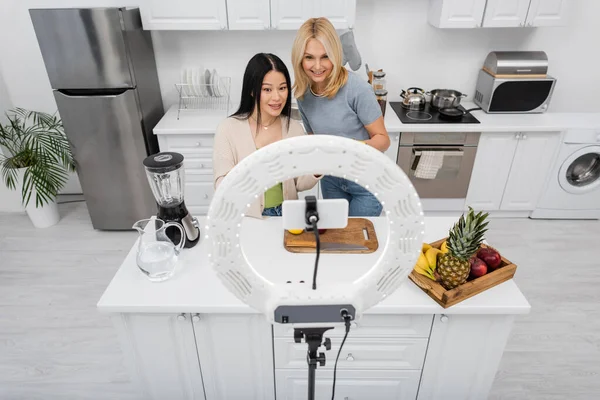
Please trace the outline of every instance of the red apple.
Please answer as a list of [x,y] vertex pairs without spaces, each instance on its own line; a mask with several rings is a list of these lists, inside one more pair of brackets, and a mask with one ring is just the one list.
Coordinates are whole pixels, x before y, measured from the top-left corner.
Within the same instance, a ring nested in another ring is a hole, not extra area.
[[470,267],[471,265],[470,273],[469,277],[473,279],[480,277],[486,274],[488,269],[488,268],[485,262],[477,257],[472,257],[470,260]]
[[491,248],[482,248],[477,252],[477,257],[485,262],[490,269],[494,270],[500,266],[502,261],[501,262],[501,257],[499,253],[495,250]]

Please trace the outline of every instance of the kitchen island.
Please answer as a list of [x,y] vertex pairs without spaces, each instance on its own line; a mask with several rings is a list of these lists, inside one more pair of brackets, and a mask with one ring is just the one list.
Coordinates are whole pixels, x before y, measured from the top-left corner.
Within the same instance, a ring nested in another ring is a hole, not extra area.
[[[138,269],[135,261],[136,247],[132,248],[98,303],[99,311],[109,313],[119,336],[127,366],[144,399],[305,399],[307,387],[306,345],[293,343],[293,328],[283,325],[270,325],[263,316],[237,299],[222,285],[209,264],[207,242],[202,241],[199,245],[182,253],[176,274],[167,282],[151,283]],[[528,313],[531,307],[512,279],[447,309],[442,308],[406,278],[406,283],[384,301],[366,312],[363,318],[354,322],[339,361],[336,395],[340,399],[430,399],[445,398],[478,399],[486,398],[495,376],[515,315]],[[310,281],[315,255],[288,253],[283,247],[283,233],[279,218],[261,220],[246,218],[242,228],[242,243],[246,256],[256,269],[268,279],[279,282],[283,279]],[[374,253],[362,255],[325,254],[320,257],[319,279],[353,279],[363,274],[380,254],[382,247]],[[343,332],[336,328],[328,335],[332,341],[332,350],[327,353],[327,366],[317,369],[317,399],[330,398],[332,370]],[[444,217],[426,217],[426,242],[443,238],[456,219]],[[384,218],[372,218],[380,243],[384,243],[387,236],[387,223]],[[509,258],[511,249],[501,249]]]

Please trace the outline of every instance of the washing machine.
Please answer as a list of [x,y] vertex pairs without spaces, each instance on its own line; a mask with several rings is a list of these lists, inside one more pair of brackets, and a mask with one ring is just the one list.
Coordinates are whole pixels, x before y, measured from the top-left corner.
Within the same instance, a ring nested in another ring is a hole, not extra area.
[[595,130],[571,130],[566,133],[559,151],[559,155],[536,207],[530,218],[565,219],[600,219],[600,129]]

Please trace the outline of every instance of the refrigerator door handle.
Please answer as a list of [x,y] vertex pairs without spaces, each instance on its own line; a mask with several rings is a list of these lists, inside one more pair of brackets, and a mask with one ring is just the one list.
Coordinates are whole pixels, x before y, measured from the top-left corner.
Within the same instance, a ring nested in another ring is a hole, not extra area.
[[79,97],[83,98],[96,97],[115,97],[119,96],[123,94],[127,91],[132,89],[124,88],[108,88],[106,89],[61,89],[56,91],[68,97]]

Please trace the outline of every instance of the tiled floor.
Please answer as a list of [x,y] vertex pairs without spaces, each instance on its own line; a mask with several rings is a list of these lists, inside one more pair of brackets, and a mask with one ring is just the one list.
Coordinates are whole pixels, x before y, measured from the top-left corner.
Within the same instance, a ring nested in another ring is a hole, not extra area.
[[[134,232],[103,232],[93,231],[84,202],[60,205],[62,220],[57,226],[46,229],[33,229],[26,215],[0,214],[0,399],[140,399],[126,374],[115,333],[107,317],[97,312],[94,306],[137,236]],[[600,243],[600,223],[595,221],[546,221],[493,219],[487,240],[520,266],[515,279],[532,306],[531,314],[517,319],[492,390],[490,399],[595,399],[600,391],[600,262],[595,252]]]

